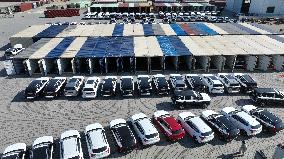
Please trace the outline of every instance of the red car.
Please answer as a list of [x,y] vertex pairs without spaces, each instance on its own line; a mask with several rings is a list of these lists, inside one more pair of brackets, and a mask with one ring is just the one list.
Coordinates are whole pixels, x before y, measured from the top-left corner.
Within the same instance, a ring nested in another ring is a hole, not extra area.
[[154,122],[158,125],[161,130],[169,139],[174,141],[177,140],[181,139],[185,136],[185,132],[181,126],[174,117],[173,117],[167,112],[162,110],[160,111],[155,112],[153,118],[154,118]]

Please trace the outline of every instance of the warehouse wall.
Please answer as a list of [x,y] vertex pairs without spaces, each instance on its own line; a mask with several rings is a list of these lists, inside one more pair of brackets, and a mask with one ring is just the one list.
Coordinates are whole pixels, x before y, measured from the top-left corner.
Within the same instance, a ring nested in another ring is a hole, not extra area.
[[[249,13],[262,14],[284,14],[284,1],[282,0],[251,0],[250,9],[249,8]],[[266,13],[267,9],[267,7],[275,7],[274,13]]]
[[235,13],[240,13],[242,5],[243,0],[227,0],[226,7],[226,9]]

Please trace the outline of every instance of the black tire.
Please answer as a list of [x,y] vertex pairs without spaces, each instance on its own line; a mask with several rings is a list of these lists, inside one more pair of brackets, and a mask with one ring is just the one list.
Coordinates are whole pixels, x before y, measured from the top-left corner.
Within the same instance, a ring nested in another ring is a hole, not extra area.
[[257,104],[261,107],[264,107],[265,106],[265,102],[259,102],[259,104]]
[[205,102],[203,105],[202,103],[202,108],[206,109],[208,106]]
[[184,109],[184,106],[183,105],[179,105],[179,109],[182,110]]

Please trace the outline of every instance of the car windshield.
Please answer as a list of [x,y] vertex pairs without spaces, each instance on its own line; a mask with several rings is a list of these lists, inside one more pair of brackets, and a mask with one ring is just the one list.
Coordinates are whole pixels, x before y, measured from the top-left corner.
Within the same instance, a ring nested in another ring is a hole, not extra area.
[[162,77],[159,77],[157,78],[159,87],[163,87],[166,86],[166,79]]
[[208,136],[212,134],[213,132],[212,131],[208,131],[208,132],[201,133],[202,136]]
[[195,84],[201,85],[202,83],[202,81],[200,77],[198,76],[193,76],[190,78],[194,79],[191,81]]
[[150,139],[156,137],[160,134],[157,133],[152,133],[154,134],[146,135],[144,136],[148,139]]
[[149,79],[150,78],[145,77],[141,77],[143,78],[140,78],[141,82],[140,85],[141,83],[141,87],[145,89],[150,88],[149,81],[148,83]]
[[220,116],[217,118],[216,119],[220,126],[225,129],[227,130],[231,130],[235,129],[235,128],[232,122],[226,117],[222,115],[223,116]]
[[103,85],[103,89],[105,90],[112,89],[113,85],[112,80],[110,79],[106,79],[104,80],[105,82]]
[[243,75],[243,78],[250,83],[256,82],[248,75]]
[[213,87],[222,87],[222,84],[213,84]]
[[181,133],[183,130],[182,129],[178,129],[180,130],[172,131],[173,136],[174,135],[177,135]]
[[41,146],[43,147],[39,147],[32,150],[32,159],[49,159],[48,146]]
[[121,83],[122,81],[121,85],[122,83],[122,88],[125,89],[132,89],[132,79],[128,78],[123,78],[125,79],[122,79]]
[[92,88],[84,88],[83,91],[94,91],[94,89]]
[[92,84],[96,81],[92,80],[89,80],[85,83],[88,84]]
[[92,153],[97,153],[104,152],[107,148],[107,146],[106,146],[99,148],[91,150],[94,152]]
[[258,125],[252,126],[250,127],[253,129],[258,129],[262,126],[259,124]]
[[209,76],[210,79],[214,80],[218,80],[217,77],[213,76]]

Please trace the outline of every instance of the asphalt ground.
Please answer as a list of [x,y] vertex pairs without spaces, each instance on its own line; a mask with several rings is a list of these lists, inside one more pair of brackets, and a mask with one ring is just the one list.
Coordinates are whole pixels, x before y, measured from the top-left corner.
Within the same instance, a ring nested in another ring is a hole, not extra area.
[[[24,99],[23,92],[25,88],[33,78],[25,76],[7,77],[4,69],[3,62],[0,62],[0,108],[0,152],[3,152],[6,147],[17,142],[24,142],[30,146],[34,140],[38,137],[46,135],[51,135],[56,139],[55,152],[54,158],[59,158],[59,152],[58,141],[60,134],[67,130],[76,129],[82,133],[87,125],[97,122],[101,123],[106,129],[107,133],[107,138],[110,143],[112,151],[110,158],[139,158],[143,159],[148,158],[158,159],[163,158],[188,158],[192,159],[199,158],[257,158],[256,151],[275,146],[284,141],[284,131],[275,135],[271,135],[264,132],[254,137],[239,136],[236,140],[228,143],[221,140],[216,135],[212,142],[205,144],[199,144],[193,141],[191,137],[187,134],[182,140],[175,142],[169,142],[160,132],[161,141],[155,145],[147,147],[139,146],[137,149],[129,153],[118,153],[108,127],[111,120],[118,118],[122,118],[126,119],[136,113],[142,112],[151,117],[156,110],[166,110],[176,117],[182,111],[190,111],[198,115],[205,109],[191,108],[187,110],[178,110],[171,105],[169,97],[152,96],[140,98],[139,96],[132,98],[127,98],[117,97],[106,99],[85,100],[80,97],[72,98],[61,97],[54,100],[49,100],[41,99],[29,102]],[[2,58],[4,49],[8,46],[10,36],[30,25],[37,24],[43,24],[47,22],[68,21],[80,21],[81,17],[48,19],[42,18],[42,13],[19,13],[13,18],[0,19],[0,53]],[[212,101],[208,109],[212,109],[219,112],[221,108],[228,106],[236,107],[252,103],[247,95],[225,95],[212,96]],[[260,87],[270,87],[284,90],[284,79],[280,75],[283,73],[251,73],[258,83]],[[243,157],[234,156],[239,149],[242,140],[246,140],[248,145],[248,150]],[[284,109],[280,107],[268,107],[266,108],[276,114],[284,120]],[[83,137],[83,145],[84,155],[87,159],[87,153],[86,144]]]

